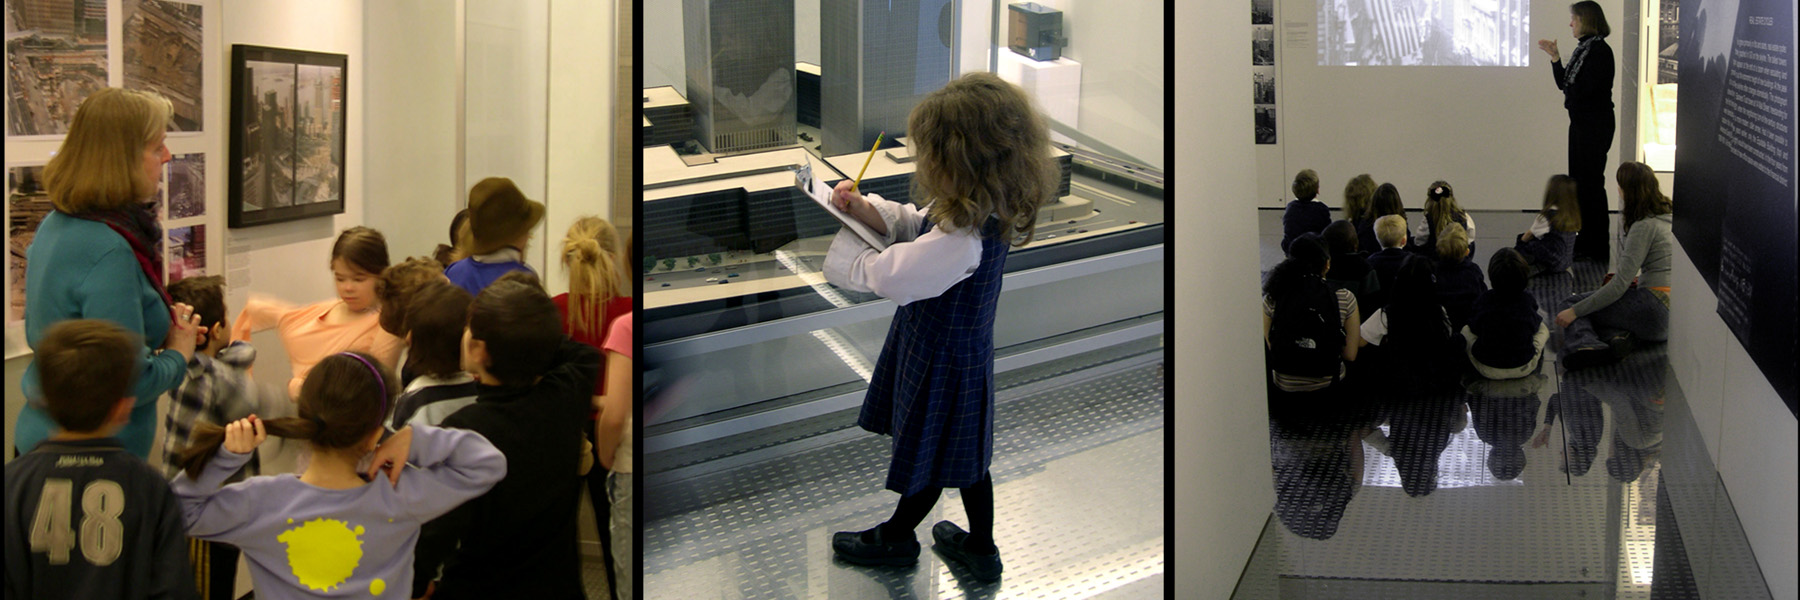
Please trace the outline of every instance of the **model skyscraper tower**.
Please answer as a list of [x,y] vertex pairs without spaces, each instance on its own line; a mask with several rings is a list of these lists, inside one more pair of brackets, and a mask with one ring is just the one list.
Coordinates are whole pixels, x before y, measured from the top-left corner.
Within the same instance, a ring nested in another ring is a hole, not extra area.
[[687,93],[693,110],[696,137],[714,154],[783,146],[794,143],[796,114],[794,83],[794,0],[683,0],[683,14]]
[[821,107],[822,153],[828,156],[868,151],[883,130],[888,140],[904,136],[908,114],[922,96],[947,84],[954,74],[954,42],[957,37],[953,0],[821,0]]

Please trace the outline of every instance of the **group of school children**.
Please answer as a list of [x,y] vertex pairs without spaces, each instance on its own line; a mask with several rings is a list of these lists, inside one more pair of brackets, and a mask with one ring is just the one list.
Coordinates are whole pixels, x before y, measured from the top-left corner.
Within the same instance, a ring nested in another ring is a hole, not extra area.
[[[1562,174],[1548,180],[1542,206],[1531,228],[1515,237],[1515,246],[1495,251],[1485,270],[1473,260],[1475,222],[1458,204],[1452,185],[1440,180],[1427,187],[1424,210],[1410,227],[1397,187],[1388,182],[1377,186],[1369,175],[1358,175],[1345,186],[1344,219],[1333,221],[1328,207],[1318,200],[1319,180],[1314,170],[1302,170],[1293,181],[1294,199],[1284,211],[1282,248],[1288,257],[1268,273],[1264,286],[1264,332],[1272,385],[1277,395],[1338,389],[1369,389],[1385,381],[1421,392],[1457,382],[1465,373],[1492,380],[1518,379],[1537,371],[1550,330],[1535,298],[1525,290],[1528,278],[1571,270],[1573,242],[1581,227],[1573,180]],[[1361,386],[1338,388],[1354,370]]]
[[[589,486],[618,597],[631,598],[631,299],[625,289],[626,247],[612,226],[595,216],[578,219],[560,245],[571,292],[551,298],[522,254],[545,210],[504,178],[488,178],[472,188],[468,206],[451,225],[451,241],[434,254],[390,265],[383,235],[358,226],[339,235],[329,260],[338,293],[330,300],[298,308],[257,296],[228,324],[223,278],[194,276],[167,287],[177,313],[173,336],[195,335],[197,347],[166,412],[160,472],[113,437],[130,419],[143,341],[107,320],[79,319],[53,324],[33,350],[45,408],[57,430],[6,465],[6,598],[232,598],[239,553],[246,560],[257,598],[584,598],[577,520],[581,486]],[[277,328],[294,376],[286,385],[255,381],[250,333]],[[300,473],[261,473],[257,450],[269,435],[303,443]]]

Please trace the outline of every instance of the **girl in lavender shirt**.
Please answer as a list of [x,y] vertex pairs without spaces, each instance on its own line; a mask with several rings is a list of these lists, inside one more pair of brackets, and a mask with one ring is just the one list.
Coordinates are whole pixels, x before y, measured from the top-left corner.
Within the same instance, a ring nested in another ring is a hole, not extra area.
[[[478,433],[427,426],[409,426],[380,442],[383,418],[398,390],[398,381],[368,354],[346,352],[324,358],[311,370],[300,391],[297,417],[263,421],[253,415],[222,428],[212,424],[199,425],[181,456],[184,472],[171,482],[181,500],[184,520],[191,537],[237,545],[247,559],[258,598],[404,598],[409,595],[415,545],[422,524],[485,492],[506,475],[506,458]],[[261,476],[220,488],[269,434],[309,443],[311,457],[303,473]],[[367,468],[357,466],[367,456]]]

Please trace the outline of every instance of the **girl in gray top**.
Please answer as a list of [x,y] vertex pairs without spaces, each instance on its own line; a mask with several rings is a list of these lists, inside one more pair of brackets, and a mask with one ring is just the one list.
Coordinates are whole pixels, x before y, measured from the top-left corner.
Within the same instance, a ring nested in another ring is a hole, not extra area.
[[1674,242],[1672,232],[1672,201],[1662,194],[1653,171],[1643,163],[1629,162],[1620,165],[1616,177],[1623,203],[1623,239],[1620,246],[1616,268],[1595,292],[1572,295],[1565,303],[1566,308],[1556,315],[1557,325],[1566,328],[1561,356],[1564,368],[1575,369],[1614,362],[1627,353],[1635,341],[1660,342],[1667,340],[1669,323],[1669,290]]
[[[253,415],[222,428],[208,423],[193,432],[194,445],[182,452],[184,471],[170,485],[180,498],[189,536],[237,545],[247,559],[258,598],[405,598],[410,595],[415,546],[422,524],[485,492],[506,475],[506,458],[479,433],[421,425],[405,427],[381,443],[382,421],[398,389],[396,379],[368,355],[342,352],[325,358],[310,371],[301,390],[297,417],[262,421]],[[253,451],[269,434],[308,441],[312,454],[303,473],[261,476],[221,488],[221,483],[243,465]],[[370,456],[366,470],[357,465],[366,454]],[[400,473],[410,464],[414,468],[402,478]]]

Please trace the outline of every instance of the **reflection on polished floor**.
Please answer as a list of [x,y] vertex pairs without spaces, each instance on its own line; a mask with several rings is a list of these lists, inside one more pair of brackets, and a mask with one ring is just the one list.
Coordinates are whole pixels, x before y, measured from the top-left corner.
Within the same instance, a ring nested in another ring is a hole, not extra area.
[[[1331,410],[1275,408],[1270,427],[1271,470],[1276,499],[1272,517],[1233,597],[1247,600],[1272,598],[1766,598],[1770,595],[1667,361],[1667,344],[1644,344],[1615,365],[1568,371],[1555,355],[1559,335],[1554,333],[1539,371],[1521,380],[1491,381],[1468,374],[1420,394],[1364,393],[1348,395]],[[1559,309],[1563,297],[1598,287],[1606,266],[1579,261],[1571,273],[1535,277],[1529,288],[1548,315]],[[1531,215],[1477,215],[1485,232],[1523,230]],[[1508,239],[1481,239],[1486,255],[1510,243]],[[1269,223],[1264,216],[1264,269],[1269,268]]]
[[996,539],[1007,569],[999,583],[977,584],[959,567],[948,565],[930,549],[930,526],[941,518],[967,524],[958,493],[949,490],[916,532],[925,548],[916,567],[864,568],[833,559],[829,538],[834,531],[864,529],[889,517],[898,496],[882,489],[890,440],[854,427],[855,411],[845,411],[800,437],[787,430],[746,434],[771,436],[769,445],[734,457],[695,463],[646,478],[643,588],[656,598],[829,598],[1161,597],[1164,578],[1163,488],[1164,400],[1161,349],[1072,366],[1071,359],[1000,375],[992,472],[996,499]]

